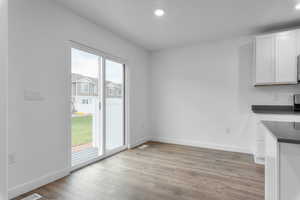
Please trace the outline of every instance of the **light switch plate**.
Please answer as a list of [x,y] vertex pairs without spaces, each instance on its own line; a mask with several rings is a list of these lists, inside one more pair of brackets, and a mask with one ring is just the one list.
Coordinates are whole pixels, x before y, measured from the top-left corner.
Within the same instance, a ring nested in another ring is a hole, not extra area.
[[27,101],[43,101],[44,99],[44,98],[39,91],[27,90],[25,90],[24,93],[24,100]]
[[8,165],[12,165],[16,163],[16,154],[14,153],[10,153],[8,156]]

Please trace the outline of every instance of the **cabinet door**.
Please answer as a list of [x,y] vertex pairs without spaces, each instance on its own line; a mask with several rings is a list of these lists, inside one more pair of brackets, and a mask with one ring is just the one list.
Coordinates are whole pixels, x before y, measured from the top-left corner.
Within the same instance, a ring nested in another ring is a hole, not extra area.
[[256,78],[256,80],[255,85],[275,83],[276,80],[275,75],[275,39],[274,35],[267,35],[265,36],[260,36],[256,38],[256,54],[255,52],[256,58],[256,74],[255,72]]
[[300,196],[300,169],[300,145],[296,144],[280,143],[280,200],[299,200]]
[[289,31],[287,32],[283,32],[276,35],[276,83],[297,83],[297,58],[296,53],[297,49],[296,38],[296,32],[294,31]]
[[256,134],[255,157],[255,162],[258,164],[262,164],[264,163],[265,153],[265,139],[266,131],[268,131],[261,122],[257,122],[256,125]]
[[266,143],[265,162],[265,200],[279,200],[279,150],[279,146],[277,141],[269,131],[266,135],[265,139]]

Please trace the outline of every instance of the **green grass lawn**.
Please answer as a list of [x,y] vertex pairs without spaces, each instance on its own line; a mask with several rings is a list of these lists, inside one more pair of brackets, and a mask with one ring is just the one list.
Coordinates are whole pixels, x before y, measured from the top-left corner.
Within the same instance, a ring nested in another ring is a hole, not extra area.
[[92,141],[92,116],[84,116],[80,117],[72,117],[72,146],[76,146],[84,144],[91,143]]

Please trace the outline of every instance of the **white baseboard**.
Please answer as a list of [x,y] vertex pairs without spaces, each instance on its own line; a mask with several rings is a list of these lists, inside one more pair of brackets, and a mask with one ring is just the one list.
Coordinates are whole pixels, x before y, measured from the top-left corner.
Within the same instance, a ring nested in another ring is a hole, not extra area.
[[265,165],[265,158],[264,157],[260,157],[254,156],[254,160],[256,164]]
[[150,140],[152,141],[174,144],[190,146],[204,148],[220,150],[225,151],[242,153],[251,154],[253,154],[253,151],[251,150],[238,147],[227,146],[223,145],[208,143],[204,143],[192,141],[184,140],[179,140],[168,138],[155,137]]
[[29,192],[38,188],[44,185],[48,184],[64,177],[70,174],[70,169],[66,169],[53,173],[49,174],[28,182],[9,189],[8,194],[9,199],[12,199],[21,195],[25,193]]
[[135,142],[131,144],[129,144],[129,149],[135,148],[136,147],[140,145],[150,141],[151,139],[147,137],[143,138],[139,140],[138,140]]

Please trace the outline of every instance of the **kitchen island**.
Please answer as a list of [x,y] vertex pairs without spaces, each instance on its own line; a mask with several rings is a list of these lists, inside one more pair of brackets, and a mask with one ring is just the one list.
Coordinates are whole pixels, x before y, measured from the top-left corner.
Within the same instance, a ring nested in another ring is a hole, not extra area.
[[268,121],[262,121],[262,123],[266,129],[265,142],[265,200],[300,200],[300,122],[290,122]]

